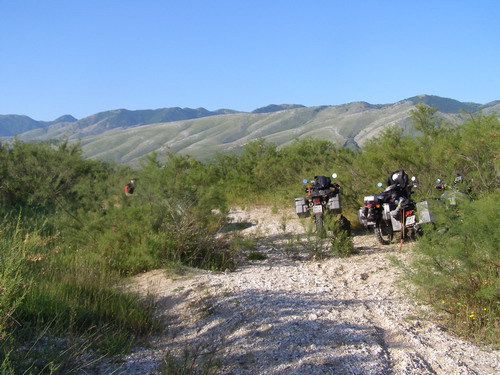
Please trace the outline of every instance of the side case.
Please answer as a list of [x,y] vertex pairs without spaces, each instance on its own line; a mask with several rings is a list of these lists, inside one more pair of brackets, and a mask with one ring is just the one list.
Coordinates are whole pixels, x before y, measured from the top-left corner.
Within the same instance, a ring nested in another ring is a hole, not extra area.
[[341,213],[341,207],[340,196],[341,195],[337,194],[333,197],[330,197],[327,203],[327,208],[330,213]]
[[429,210],[428,203],[427,201],[423,201],[416,204],[417,211],[419,219],[419,223],[429,223],[434,221],[434,219],[430,211]]
[[393,230],[393,231],[397,232],[401,231],[401,223],[400,221],[395,219],[391,214],[391,212],[390,207],[388,203],[384,203],[383,206],[383,219],[387,221],[390,220]]
[[300,217],[305,217],[309,216],[309,212],[307,203],[305,198],[295,198],[295,210],[296,214]]

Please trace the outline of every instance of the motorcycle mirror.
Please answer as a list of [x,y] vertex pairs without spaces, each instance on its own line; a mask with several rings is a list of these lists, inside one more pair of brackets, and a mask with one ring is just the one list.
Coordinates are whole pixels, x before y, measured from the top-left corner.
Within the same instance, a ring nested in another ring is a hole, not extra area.
[[307,179],[303,179],[302,181],[305,185],[306,183],[307,185],[308,181]]
[[337,174],[335,173],[333,173],[332,176],[332,178],[337,178]]
[[378,182],[377,185],[379,188],[383,186],[384,185],[380,182]]
[[416,176],[412,176],[411,179],[414,183],[417,179]]

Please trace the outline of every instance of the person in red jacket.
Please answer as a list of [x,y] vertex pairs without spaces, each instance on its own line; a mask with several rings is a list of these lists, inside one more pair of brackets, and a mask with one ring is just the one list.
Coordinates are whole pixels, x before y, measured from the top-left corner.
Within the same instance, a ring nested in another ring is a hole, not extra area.
[[130,196],[134,194],[135,189],[137,180],[136,178],[133,178],[129,183],[124,186],[124,192],[126,196]]

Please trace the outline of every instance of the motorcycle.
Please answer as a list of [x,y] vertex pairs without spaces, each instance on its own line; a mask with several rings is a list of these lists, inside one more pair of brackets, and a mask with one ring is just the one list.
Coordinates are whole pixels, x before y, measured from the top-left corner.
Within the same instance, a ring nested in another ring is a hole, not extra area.
[[[320,232],[324,230],[325,219],[325,215],[330,214],[341,214],[340,189],[340,185],[336,183],[332,183],[330,178],[325,176],[315,176],[311,182],[306,179],[302,182],[308,186],[304,190],[308,195],[303,198],[295,198],[295,204],[296,214],[300,217],[306,217],[313,216],[316,231]],[[350,236],[350,223],[348,219],[341,215],[339,219],[339,224],[340,228],[347,231]],[[333,172],[332,177],[333,179],[337,178],[337,174]]]
[[472,180],[469,181],[469,185],[465,187],[463,179],[461,175],[457,174],[452,185],[448,185],[438,178],[435,182],[435,188],[443,192],[437,197],[432,199],[438,211],[438,219],[436,222],[435,229],[440,233],[448,232],[450,223],[449,221],[460,220],[461,216],[461,207],[464,202],[474,200],[474,195],[472,191]]
[[[421,224],[433,221],[426,201],[416,203],[411,197],[413,188],[417,186],[417,180],[415,176],[411,177],[411,182],[407,181],[407,178],[400,178],[398,174],[405,172],[402,170],[393,174],[388,179],[388,187],[381,193],[364,197],[364,205],[358,211],[358,221],[367,229],[372,229],[377,239],[381,244],[386,245],[390,244],[394,237],[394,233],[400,232],[401,239],[415,239],[423,234]],[[376,186],[383,187],[380,181]],[[399,178],[400,182],[396,182]]]
[[435,182],[435,188],[444,192],[439,196],[439,200],[443,202],[447,202],[451,206],[457,206],[457,203],[460,201],[472,200],[472,190],[471,186],[466,187],[463,193],[460,188],[463,183],[463,179],[461,175],[457,174],[452,185],[448,185],[438,178]]

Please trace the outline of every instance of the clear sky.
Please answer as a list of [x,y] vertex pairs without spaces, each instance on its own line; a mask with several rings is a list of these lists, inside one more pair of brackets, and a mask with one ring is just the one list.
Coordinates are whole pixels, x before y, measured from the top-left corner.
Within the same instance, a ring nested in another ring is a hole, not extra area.
[[419,1],[359,0],[198,0],[0,0],[0,114],[23,114],[38,120],[52,120],[67,113],[80,118],[102,111],[121,108],[133,110],[169,107],[203,107],[209,110],[224,108],[247,111],[270,104],[337,105],[355,101],[364,101],[374,104],[390,103],[421,94],[429,94],[483,104],[500,98],[500,0],[423,0]]

